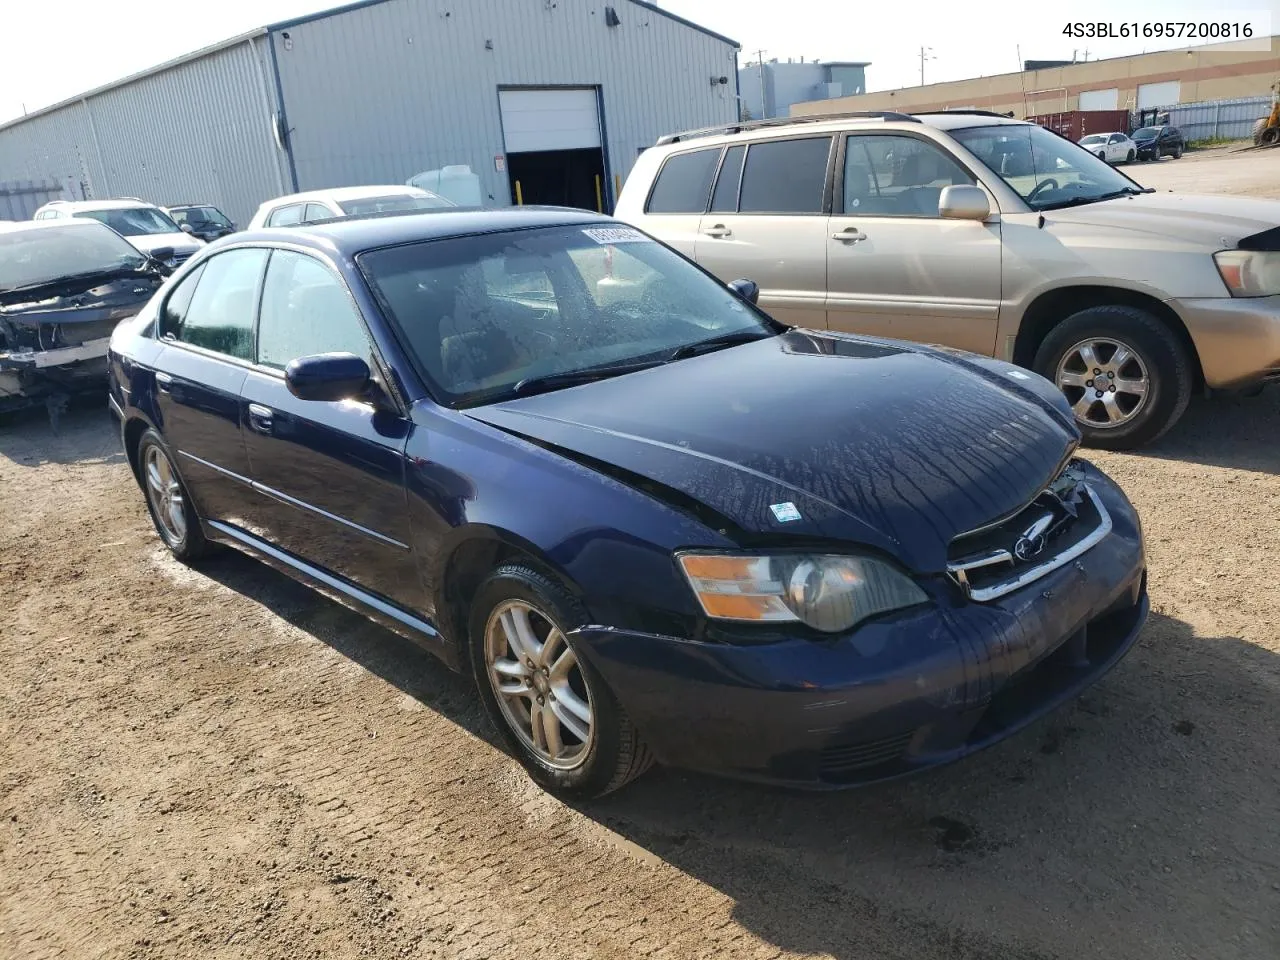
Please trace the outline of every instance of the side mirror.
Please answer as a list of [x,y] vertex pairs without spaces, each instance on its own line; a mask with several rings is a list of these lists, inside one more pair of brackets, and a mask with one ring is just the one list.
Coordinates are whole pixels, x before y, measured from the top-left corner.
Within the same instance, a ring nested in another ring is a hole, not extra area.
[[350,353],[329,353],[296,358],[288,364],[285,373],[287,387],[294,396],[302,400],[335,401],[360,396],[368,389],[371,373],[366,361]]
[[194,233],[194,229],[190,223],[184,223],[180,225],[180,230],[185,233],[189,235]]
[[148,254],[152,259],[167,265],[173,258],[176,250],[172,247],[161,247],[153,250]]
[[948,185],[942,191],[939,198],[939,217],[946,219],[985,221],[991,214],[990,204],[985,191],[975,185]]
[[757,304],[759,296],[759,285],[754,281],[746,278],[733,281],[727,284],[728,289],[742,299],[752,304]]

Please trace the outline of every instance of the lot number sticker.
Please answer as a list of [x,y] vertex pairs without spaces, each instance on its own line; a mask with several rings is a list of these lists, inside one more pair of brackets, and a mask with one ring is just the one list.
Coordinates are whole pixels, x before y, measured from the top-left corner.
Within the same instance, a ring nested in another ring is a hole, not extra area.
[[637,242],[649,242],[649,238],[635,229],[627,227],[619,227],[617,228],[599,228],[583,229],[583,233],[598,244],[604,245]]

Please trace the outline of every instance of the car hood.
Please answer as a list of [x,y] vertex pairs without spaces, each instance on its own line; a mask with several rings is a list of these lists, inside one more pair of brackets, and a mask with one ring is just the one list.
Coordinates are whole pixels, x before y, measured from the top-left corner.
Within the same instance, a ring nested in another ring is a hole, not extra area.
[[1074,448],[1079,438],[1061,397],[1047,381],[997,361],[898,343],[795,330],[761,341],[559,391],[468,410],[468,415],[554,450],[639,487],[747,544],[835,540],[863,544],[887,552],[918,573],[944,570],[948,543],[956,536],[1015,511],[1044,489]]
[[124,238],[134,247],[146,253],[150,253],[158,249],[169,247],[173,248],[176,253],[194,252],[203,246],[203,242],[183,232],[132,236]]
[[1280,201],[1252,198],[1151,193],[1045,212],[1046,219],[1052,221],[1141,231],[1152,234],[1202,242],[1216,250],[1233,247],[1244,238],[1280,225]]

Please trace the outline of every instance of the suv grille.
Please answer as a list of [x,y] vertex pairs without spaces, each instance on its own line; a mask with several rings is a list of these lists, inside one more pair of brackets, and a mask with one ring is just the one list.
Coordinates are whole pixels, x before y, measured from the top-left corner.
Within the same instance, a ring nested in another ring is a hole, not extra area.
[[1073,460],[1052,483],[1028,505],[1012,516],[997,523],[959,536],[952,541],[949,551],[948,573],[972,600],[983,602],[993,600],[1029,584],[1077,558],[1095,545],[1112,530],[1111,519],[1101,501],[1083,479],[1083,468]]

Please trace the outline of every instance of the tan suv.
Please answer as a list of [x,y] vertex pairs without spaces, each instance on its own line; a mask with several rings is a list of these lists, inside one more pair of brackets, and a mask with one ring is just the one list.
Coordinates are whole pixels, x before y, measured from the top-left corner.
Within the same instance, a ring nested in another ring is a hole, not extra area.
[[1280,377],[1280,201],[1158,194],[1141,186],[1079,146],[1039,126],[973,110],[923,115],[885,113],[750,123],[665,137],[641,155],[622,192],[615,214],[686,254],[725,281],[749,277],[759,285],[759,305],[789,324],[934,343],[1010,360],[1054,380],[1067,396],[1088,443],[1126,449],[1157,438],[1181,416],[1195,388],[1246,389]]

